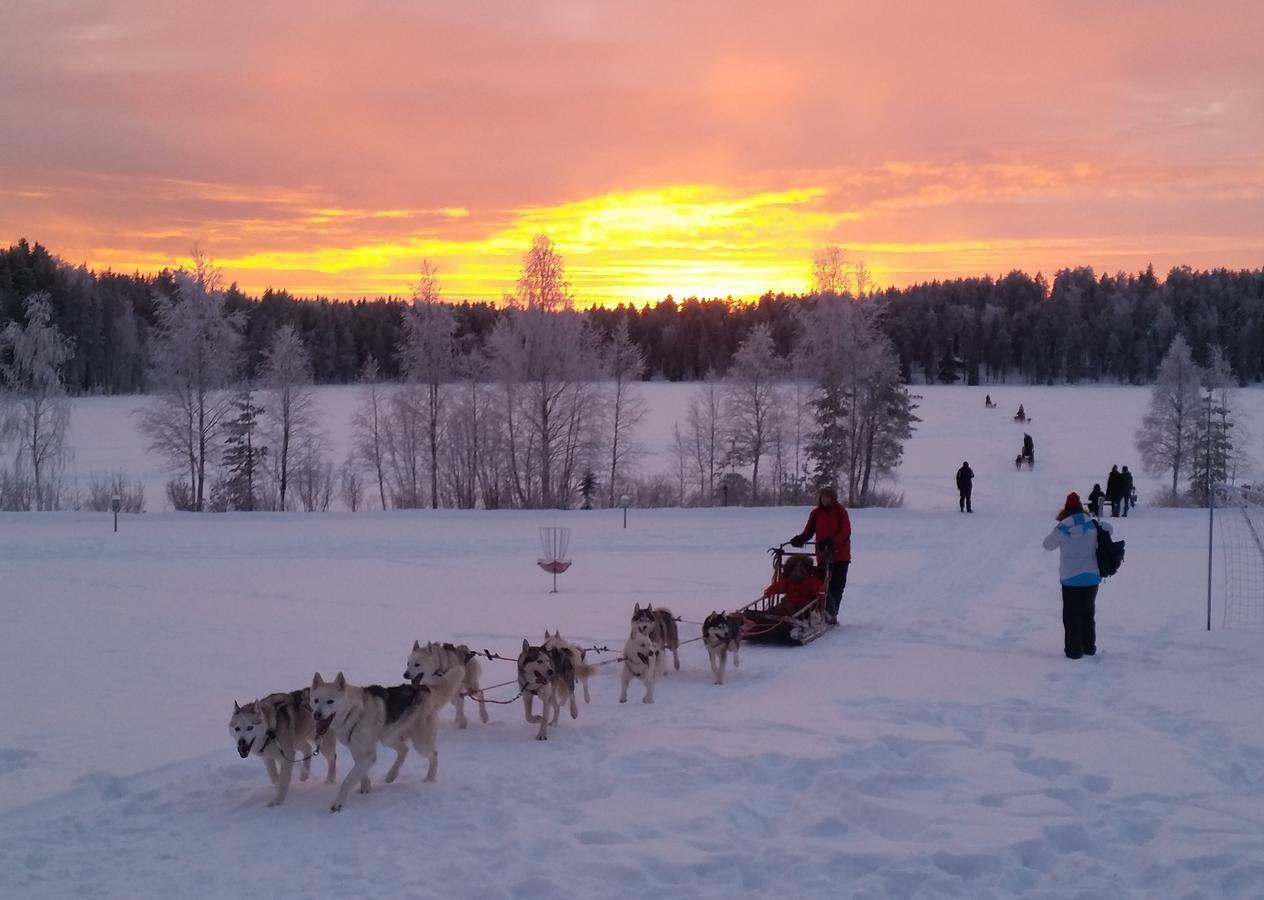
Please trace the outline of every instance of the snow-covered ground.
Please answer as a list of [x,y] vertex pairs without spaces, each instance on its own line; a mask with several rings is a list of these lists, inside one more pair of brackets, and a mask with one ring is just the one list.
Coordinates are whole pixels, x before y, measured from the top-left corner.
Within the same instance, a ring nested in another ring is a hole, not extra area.
[[[1115,462],[1137,466],[1131,441],[1147,392],[1123,388],[990,388],[1001,409],[984,411],[981,389],[920,388],[922,422],[901,477],[905,509],[855,511],[854,561],[840,628],[805,649],[747,647],[725,686],[713,686],[699,642],[682,648],[682,670],[660,682],[655,705],[617,704],[617,666],[605,667],[593,684],[593,701],[539,744],[517,705],[491,707],[492,723],[458,731],[444,712],[438,784],[423,784],[424,763],[411,758],[399,780],[328,814],[334,790],[316,780],[295,786],[283,808],[264,807],[272,792],[258,760],[240,761],[225,729],[233,703],[344,671],[354,682],[397,682],[413,638],[453,639],[507,654],[556,626],[571,640],[620,647],[633,602],[665,604],[689,621],[753,598],[769,577],[765,549],[801,528],[805,509],[632,510],[625,531],[618,512],[453,512],[126,516],[114,535],[105,514],[0,515],[0,679],[8,703],[0,735],[0,895],[7,897],[293,896],[316,897],[1259,897],[1264,877],[1264,663],[1259,632],[1204,631],[1205,513],[1145,508],[1117,525],[1129,558],[1098,598],[1099,656],[1072,662],[1062,656],[1055,556],[1038,547],[1068,489],[1086,490]],[[102,414],[95,438],[77,450],[133,472],[143,463],[125,416]],[[539,525],[570,525],[572,566],[556,595],[535,565]],[[1035,416],[1036,471],[1012,469],[1022,428],[1009,420],[1019,401]],[[967,458],[977,473],[974,516],[958,514],[951,474]],[[513,679],[511,663],[485,662],[486,683]],[[688,389],[661,388],[680,410]],[[1264,408],[1259,392],[1244,393],[1247,409]],[[670,417],[656,413],[652,428],[670,431]]]

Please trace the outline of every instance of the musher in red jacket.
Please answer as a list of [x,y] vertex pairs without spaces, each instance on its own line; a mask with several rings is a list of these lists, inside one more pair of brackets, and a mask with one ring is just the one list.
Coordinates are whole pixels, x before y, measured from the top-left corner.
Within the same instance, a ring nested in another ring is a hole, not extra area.
[[826,565],[831,565],[828,589],[826,617],[832,623],[836,623],[851,557],[851,526],[848,512],[838,501],[835,491],[826,487],[819,492],[817,505],[810,513],[804,530],[789,541],[794,547],[803,547],[809,539],[815,538],[815,549],[817,561],[823,576]]

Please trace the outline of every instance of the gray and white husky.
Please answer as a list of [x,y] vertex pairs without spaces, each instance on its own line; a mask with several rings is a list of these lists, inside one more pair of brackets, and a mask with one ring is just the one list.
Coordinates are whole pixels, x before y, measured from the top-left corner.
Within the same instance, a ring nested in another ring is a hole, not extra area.
[[[596,667],[587,663],[584,649],[563,639],[560,634],[560,630],[551,634],[546,629],[542,646],[552,651],[560,651],[569,655],[574,668],[576,677],[582,685],[585,703],[590,703],[589,678],[598,671]],[[571,717],[576,717],[577,713],[573,711]]]
[[723,684],[727,654],[732,653],[734,669],[739,667],[738,654],[741,642],[741,617],[721,611],[713,612],[707,616],[702,627],[702,637],[707,650],[716,685]]
[[634,611],[631,621],[632,632],[639,631],[648,636],[653,643],[661,670],[666,668],[665,655],[669,649],[672,653],[675,670],[679,670],[680,664],[678,653],[679,639],[677,624],[671,611],[665,608],[654,609],[651,604],[643,609],[638,604],[634,604]]
[[[569,700],[572,718],[577,718],[578,711],[574,697],[576,673],[570,654],[558,649],[530,645],[529,641],[524,638],[518,662],[518,682],[524,706],[526,722],[540,725],[536,740],[547,740],[547,729],[552,711],[551,724],[557,725],[562,704]],[[541,714],[538,718],[532,714],[533,702],[537,696],[542,702]]]
[[619,703],[627,702],[628,686],[633,678],[640,678],[645,688],[643,703],[652,704],[655,684],[658,673],[657,651],[649,635],[634,629],[626,642],[623,651],[623,664],[621,674],[621,689]]
[[416,639],[408,660],[404,676],[410,682],[430,687],[438,709],[450,703],[456,708],[456,725],[463,730],[468,726],[463,703],[467,695],[474,697],[478,703],[480,720],[486,724],[489,720],[485,700],[479,685],[481,668],[475,654],[465,645],[431,642],[421,646]]
[[294,764],[301,764],[300,781],[306,781],[310,774],[313,743],[317,743],[327,762],[326,784],[336,780],[336,742],[331,734],[315,742],[316,729],[307,699],[307,689],[287,693],[276,693],[243,705],[235,702],[229,725],[230,735],[235,741],[240,756],[244,759],[252,755],[259,756],[263,761],[270,780],[278,789],[268,807],[279,806],[285,801],[292,778]]
[[437,728],[437,707],[428,688],[407,684],[385,687],[374,685],[359,687],[348,684],[341,671],[331,682],[324,681],[319,672],[314,675],[309,699],[318,737],[330,732],[350,750],[354,764],[341,785],[330,811],[337,812],[343,808],[353,784],[359,781],[361,794],[371,791],[369,772],[375,762],[379,743],[395,749],[397,757],[383,780],[388,784],[395,780],[408,753],[408,743],[430,760],[425,782],[436,781],[438,756],[435,744]]

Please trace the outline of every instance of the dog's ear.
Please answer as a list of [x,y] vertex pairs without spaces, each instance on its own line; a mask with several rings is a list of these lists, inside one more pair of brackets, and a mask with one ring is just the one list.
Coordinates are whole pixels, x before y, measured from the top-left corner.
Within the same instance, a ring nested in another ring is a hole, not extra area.
[[312,686],[313,689],[322,686],[324,682],[319,672],[316,672],[313,677]]
[[640,612],[640,609],[639,602],[635,602],[637,603],[634,603],[634,615]]
[[522,651],[525,652],[530,649],[530,645],[528,640],[524,637],[522,645]]
[[234,714],[241,713],[241,708],[238,703],[234,699]]
[[344,690],[346,686],[346,680],[344,674],[340,671],[335,678],[333,683],[335,688],[340,691]]
[[420,650],[420,646],[419,641],[415,639],[414,643],[414,647],[412,649],[415,651]]

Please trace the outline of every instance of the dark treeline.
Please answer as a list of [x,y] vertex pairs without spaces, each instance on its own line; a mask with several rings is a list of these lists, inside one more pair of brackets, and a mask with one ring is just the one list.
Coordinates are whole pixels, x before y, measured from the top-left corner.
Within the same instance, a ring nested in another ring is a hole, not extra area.
[[[1149,383],[1175,334],[1185,334],[1198,363],[1205,364],[1214,345],[1222,347],[1240,382],[1264,381],[1264,270],[1197,272],[1178,267],[1160,281],[1151,270],[1135,275],[1096,276],[1091,269],[1061,270],[1050,285],[1043,277],[1014,272],[1001,278],[980,277],[891,288],[864,298],[882,308],[882,327],[894,343],[905,381],[980,384],[1014,381],[1033,383],[1100,381]],[[71,391],[96,393],[128,393],[145,391],[149,336],[155,321],[155,295],[173,292],[171,272],[151,276],[93,273],[63,263],[41,246],[23,242],[0,252],[0,323],[21,318],[24,298],[40,290],[50,293],[58,325],[74,342],[74,355],[64,374]],[[608,335],[621,317],[630,317],[630,335],[646,356],[648,377],[690,381],[727,370],[734,353],[754,324],[769,323],[778,353],[793,356],[798,332],[794,312],[803,297],[769,293],[753,305],[729,300],[667,299],[648,307],[593,308],[584,313],[599,331]],[[292,323],[309,346],[317,383],[354,382],[369,356],[378,360],[383,377],[397,378],[402,312],[409,301],[398,299],[343,301],[295,298],[281,290],[250,298],[234,286],[227,288],[228,308],[246,313],[247,375],[252,377],[278,327]],[[481,345],[501,313],[491,303],[454,303],[462,341]]]

